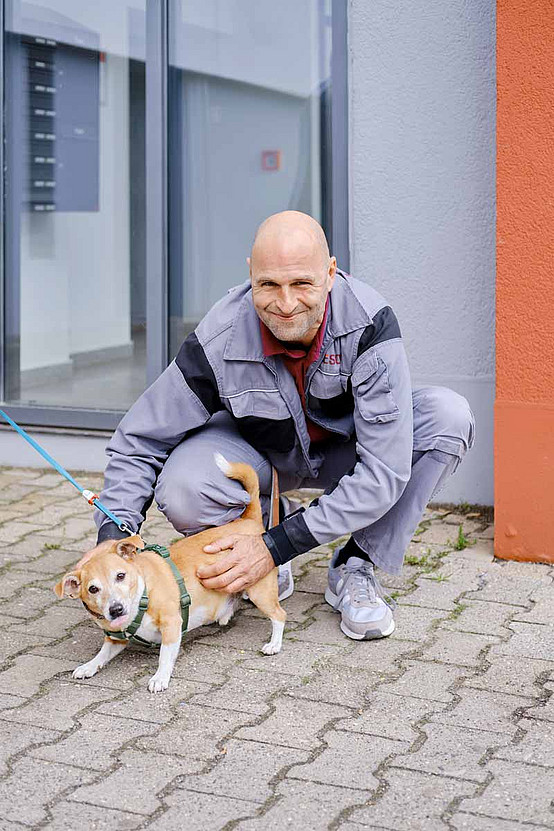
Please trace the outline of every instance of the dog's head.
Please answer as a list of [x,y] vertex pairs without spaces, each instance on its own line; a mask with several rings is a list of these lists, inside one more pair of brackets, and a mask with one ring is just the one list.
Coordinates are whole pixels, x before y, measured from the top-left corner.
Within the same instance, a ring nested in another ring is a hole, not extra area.
[[145,546],[139,534],[120,540],[106,540],[84,556],[74,569],[63,576],[53,589],[59,598],[66,596],[81,599],[92,616],[106,629],[119,630],[130,624],[136,612],[136,600],[140,585],[140,574],[134,562],[138,549]]

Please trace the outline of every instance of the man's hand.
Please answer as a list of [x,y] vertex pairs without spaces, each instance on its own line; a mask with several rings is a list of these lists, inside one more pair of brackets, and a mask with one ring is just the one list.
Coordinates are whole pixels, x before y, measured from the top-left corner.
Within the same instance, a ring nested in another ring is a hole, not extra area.
[[229,549],[229,553],[212,565],[201,566],[197,571],[197,575],[206,589],[214,589],[231,594],[237,593],[256,583],[270,572],[276,566],[261,536],[235,534],[220,539],[215,542],[205,546],[203,550],[208,553],[216,553]]

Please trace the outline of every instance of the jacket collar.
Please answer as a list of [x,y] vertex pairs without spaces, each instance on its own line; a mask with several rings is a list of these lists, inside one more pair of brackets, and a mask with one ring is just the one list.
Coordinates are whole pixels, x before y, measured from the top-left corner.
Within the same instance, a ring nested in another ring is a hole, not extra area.
[[[338,271],[330,296],[329,312],[327,318],[324,343],[329,340],[365,327],[373,321],[363,307],[349,285],[345,273]],[[264,355],[258,316],[252,301],[252,292],[250,288],[241,302],[224,351],[224,359],[263,362]]]

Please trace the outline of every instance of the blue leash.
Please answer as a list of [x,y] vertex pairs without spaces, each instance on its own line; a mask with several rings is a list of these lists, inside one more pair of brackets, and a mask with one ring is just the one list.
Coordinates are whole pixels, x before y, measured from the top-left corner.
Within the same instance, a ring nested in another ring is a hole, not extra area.
[[78,490],[91,506],[95,506],[117,525],[120,530],[124,533],[131,534],[132,530],[123,521],[118,519],[112,512],[101,503],[97,495],[92,491],[82,488],[71,475],[48,454],[28,433],[15,422],[0,408],[0,415],[47,461]]

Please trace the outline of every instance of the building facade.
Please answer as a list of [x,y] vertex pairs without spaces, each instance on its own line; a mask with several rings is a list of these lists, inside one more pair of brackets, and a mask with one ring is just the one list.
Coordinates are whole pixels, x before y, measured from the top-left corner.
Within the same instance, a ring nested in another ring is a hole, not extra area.
[[[475,448],[440,496],[443,501],[493,504],[493,442],[495,354],[495,8],[492,0],[399,3],[395,0],[121,0],[88,3],[71,0],[3,0],[4,113],[1,397],[8,412],[23,424],[67,467],[102,470],[106,440],[125,410],[170,361],[185,336],[225,290],[247,278],[246,258],[256,226],[269,214],[286,209],[305,210],[323,223],[340,267],[375,286],[390,302],[400,320],[415,384],[447,384],[468,397],[478,422]],[[0,429],[0,464],[41,464],[40,459],[8,430]]]

